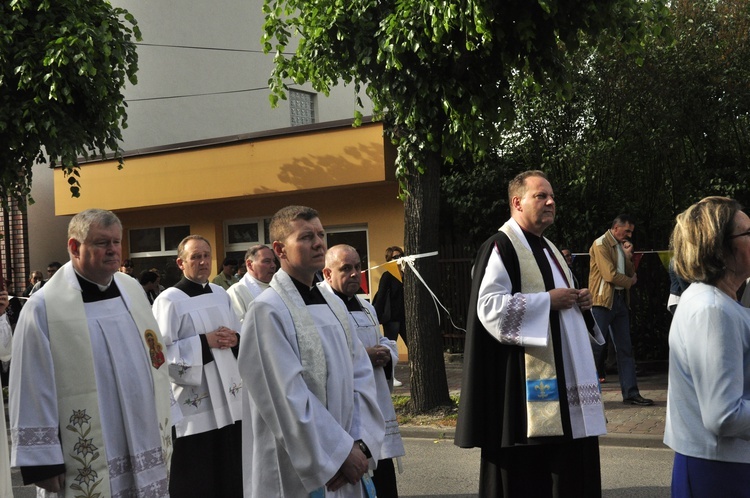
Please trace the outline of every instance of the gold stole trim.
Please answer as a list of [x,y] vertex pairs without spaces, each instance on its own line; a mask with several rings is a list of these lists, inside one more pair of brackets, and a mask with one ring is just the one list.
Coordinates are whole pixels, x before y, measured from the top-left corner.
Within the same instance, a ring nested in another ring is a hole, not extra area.
[[[525,357],[525,369],[527,393],[526,409],[527,417],[527,437],[559,436],[564,434],[562,423],[559,396],[564,394],[564,386],[558,386],[556,375],[555,359],[550,330],[548,324],[547,337],[547,346],[524,347]],[[506,223],[500,230],[508,236],[516,252],[520,267],[521,277],[521,293],[533,293],[546,292],[544,281],[533,253],[524,245],[510,225]],[[545,386],[551,386],[559,392],[552,401],[541,401],[539,397],[529,396],[528,389],[544,389]],[[563,389],[560,394],[559,387]]]
[[[80,289],[73,288],[68,279],[75,278],[73,267],[69,262],[45,285],[45,303],[51,351],[54,365],[57,393],[60,435],[66,469],[64,493],[66,497],[96,494],[110,497],[111,490],[109,480],[107,456],[101,426],[93,356],[87,319]],[[169,383],[166,368],[151,367],[157,414],[162,435],[162,451],[167,471],[171,460],[171,436]],[[131,301],[130,312],[141,335],[146,354],[149,355],[149,346],[144,335],[147,330],[155,331],[161,337],[144,293],[139,289],[140,294],[134,291],[137,283],[132,277],[123,275],[121,279],[114,278],[121,292],[126,292]],[[144,301],[138,306],[132,306],[137,299]],[[132,284],[124,278],[133,280]]]

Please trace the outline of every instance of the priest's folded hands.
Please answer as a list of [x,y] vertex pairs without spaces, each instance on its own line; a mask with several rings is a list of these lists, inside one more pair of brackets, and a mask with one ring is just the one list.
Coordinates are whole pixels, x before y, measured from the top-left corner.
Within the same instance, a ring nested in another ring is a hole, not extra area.
[[209,348],[225,349],[237,346],[238,342],[238,336],[236,332],[226,327],[222,326],[212,332],[205,333]]

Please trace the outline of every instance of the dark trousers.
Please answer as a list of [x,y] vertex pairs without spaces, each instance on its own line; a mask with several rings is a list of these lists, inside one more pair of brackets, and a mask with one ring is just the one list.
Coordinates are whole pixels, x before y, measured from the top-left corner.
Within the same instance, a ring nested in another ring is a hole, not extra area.
[[405,345],[408,347],[408,340],[406,336],[405,327],[401,324],[403,323],[396,321],[384,323],[383,325],[384,335],[390,340],[396,341],[399,335],[400,335]]
[[241,421],[234,424],[199,434],[175,438],[173,429],[173,453],[171,467],[169,491],[172,498],[212,498],[242,498],[243,492],[241,438]]
[[598,437],[590,437],[556,444],[544,444],[504,448],[497,452],[482,451],[481,458],[479,498],[601,498],[601,480]]
[[372,478],[377,494],[377,498],[398,498],[398,494],[394,464],[392,459],[385,459],[383,460],[379,460],[377,467]]
[[[599,327],[607,342],[613,341],[616,353],[619,377],[623,399],[630,398],[639,395],[635,370],[635,362],[630,335],[629,312],[623,293],[615,293],[612,310],[601,306],[594,306],[591,311]],[[602,362],[604,346],[592,345],[594,357],[598,369],[603,368]]]

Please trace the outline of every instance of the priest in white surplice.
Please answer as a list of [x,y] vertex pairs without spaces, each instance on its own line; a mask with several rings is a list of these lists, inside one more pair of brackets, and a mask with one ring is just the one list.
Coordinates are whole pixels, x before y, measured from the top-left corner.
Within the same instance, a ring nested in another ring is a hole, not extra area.
[[381,335],[376,310],[371,304],[357,295],[360,289],[361,279],[361,259],[355,248],[348,245],[341,244],[328,249],[326,256],[326,265],[322,272],[326,281],[316,284],[324,290],[332,292],[344,302],[355,323],[357,334],[366,350],[373,366],[378,402],[385,419],[386,426],[384,443],[381,448],[381,454],[373,478],[378,498],[398,498],[398,492],[393,458],[400,458],[405,452],[391,396],[393,385],[393,377],[386,378],[385,369],[393,369],[398,360],[398,352],[395,342]]
[[227,292],[232,300],[232,306],[239,320],[243,320],[250,302],[266,289],[269,288],[270,282],[277,269],[274,255],[272,250],[266,246],[261,244],[257,244],[248,249],[245,256],[245,263],[247,271],[240,281],[232,285]]
[[175,424],[174,452],[171,469],[170,492],[171,497],[229,498],[242,496],[241,436],[242,384],[236,360],[240,324],[231,307],[231,301],[225,290],[219,286],[208,282],[211,270],[212,255],[209,241],[198,235],[189,235],[178,244],[177,266],[183,271],[183,278],[174,286],[160,293],[153,305],[153,312],[164,334],[166,346],[166,356],[174,394],[182,413],[182,420]]
[[167,368],[161,355],[162,338],[146,297],[136,280],[118,271],[121,258],[122,227],[118,218],[109,211],[90,209],[73,217],[68,228],[68,249],[71,259],[23,306],[15,331],[10,382],[10,411],[12,440],[12,465],[20,468],[25,483],[33,483],[50,491],[64,490],[65,496],[168,496],[168,461],[171,448],[170,395]]
[[542,171],[526,171],[510,181],[508,190],[511,219],[481,247],[475,262],[467,327],[462,388],[455,442],[462,447],[482,448],[479,493],[481,497],[532,496],[536,497],[571,496],[586,498],[601,496],[598,436],[607,432],[593,355],[589,350],[592,341],[604,342],[591,314],[592,298],[588,289],[574,289],[571,272],[556,247],[541,234],[555,221],[555,197],[551,186]]
[[367,472],[379,458],[384,435],[384,419],[378,407],[372,366],[342,302],[335,295],[321,292],[314,282],[316,273],[323,268],[326,249],[325,234],[316,210],[299,206],[288,206],[275,214],[269,227],[274,251],[282,265],[271,282],[271,287],[252,302],[243,322],[239,364],[249,402],[245,417],[250,426],[243,435],[243,461],[246,498],[304,497],[311,496],[357,497],[366,496],[363,486],[372,484]]

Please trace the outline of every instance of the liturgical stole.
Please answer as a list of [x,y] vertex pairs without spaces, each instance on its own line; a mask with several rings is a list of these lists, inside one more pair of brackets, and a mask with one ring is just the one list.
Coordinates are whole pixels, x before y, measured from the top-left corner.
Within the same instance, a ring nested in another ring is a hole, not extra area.
[[[564,434],[561,417],[560,394],[556,372],[554,352],[550,331],[548,325],[546,346],[524,347],[525,357],[527,436],[532,437],[560,436]],[[525,246],[510,225],[506,223],[500,230],[508,236],[516,252],[520,266],[521,282],[521,292],[525,294],[532,293],[546,292],[544,280],[532,251]],[[560,261],[564,261],[554,248],[552,256]],[[555,247],[548,240],[549,248]]]
[[[320,336],[313,318],[291,279],[285,271],[281,270],[274,275],[270,285],[278,294],[284,302],[290,313],[295,329],[302,368],[302,376],[309,389],[323,405],[327,407],[327,378],[328,374],[327,363]],[[352,332],[347,312],[343,306],[343,302],[334,294],[318,286],[329,307],[341,324],[344,330],[350,353],[353,357]]]
[[[74,278],[72,265],[67,264],[45,284],[45,302],[51,350],[54,366],[57,389],[60,435],[66,469],[64,495],[70,497],[80,495],[83,490],[75,478],[81,473],[92,473],[93,480],[86,480],[89,490],[101,496],[110,496],[110,488],[108,466],[99,410],[93,355],[88,324],[80,289],[72,287],[69,279]],[[145,295],[137,280],[119,272],[113,277],[122,295],[127,295],[126,304],[144,343],[144,353],[150,358],[154,395],[162,442],[162,452],[165,465],[169,470],[172,450],[171,435],[169,381],[167,367],[159,360],[161,335]],[[135,304],[142,299],[142,305]]]

